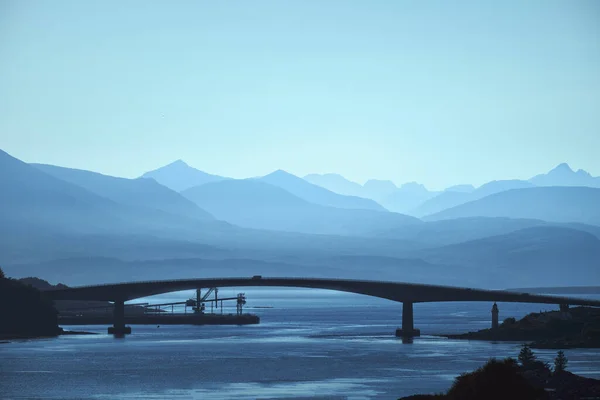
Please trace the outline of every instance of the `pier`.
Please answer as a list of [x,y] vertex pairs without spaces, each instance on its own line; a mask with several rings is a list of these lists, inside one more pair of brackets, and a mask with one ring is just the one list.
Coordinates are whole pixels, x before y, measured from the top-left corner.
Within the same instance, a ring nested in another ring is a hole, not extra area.
[[[242,312],[247,298],[243,292],[234,297],[218,297],[219,288],[209,288],[203,295],[202,289],[196,289],[196,297],[183,301],[153,304],[143,303],[126,304],[120,301],[115,301],[104,306],[66,309],[59,314],[58,321],[60,325],[113,325],[108,328],[108,333],[121,334],[131,334],[131,328],[125,325],[125,318],[129,324],[150,325],[239,325],[260,324],[260,318],[255,315]],[[223,313],[224,304],[235,301],[236,313]],[[206,312],[207,304],[210,305],[210,313]],[[175,307],[184,311],[179,313]]]
[[[127,315],[127,324],[142,325],[182,325],[186,324],[191,325],[240,325],[259,324],[261,319],[257,316],[252,314],[244,314],[240,315],[232,314],[190,314],[152,313],[154,314]],[[97,314],[99,315],[87,314],[89,315],[69,316],[59,316],[59,325],[113,325],[113,315],[109,314]]]

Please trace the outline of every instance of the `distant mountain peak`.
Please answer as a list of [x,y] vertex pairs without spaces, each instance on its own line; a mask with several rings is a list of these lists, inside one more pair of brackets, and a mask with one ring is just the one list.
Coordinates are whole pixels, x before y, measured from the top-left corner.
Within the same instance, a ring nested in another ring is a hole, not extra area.
[[558,165],[555,168],[550,171],[550,173],[555,171],[566,172],[574,172],[570,166],[569,167],[568,163],[562,163]]
[[402,184],[400,188],[411,189],[422,189],[426,190],[426,189],[424,185],[414,181],[410,182],[409,182]]
[[578,169],[576,173],[576,174],[581,175],[588,177],[591,177],[591,174],[588,172],[582,169]]
[[264,176],[267,177],[292,177],[300,179],[294,175],[286,171],[281,169],[278,169]]
[[181,159],[178,159],[168,164],[164,167],[162,168],[169,167],[191,167],[186,162]]
[[363,186],[366,188],[372,188],[382,190],[386,190],[390,192],[394,191],[395,190],[399,188],[390,180],[370,179],[368,180],[367,180]]
[[579,186],[600,187],[600,177],[594,177],[586,171],[582,169],[578,169],[576,172],[566,163],[561,163],[547,173],[538,175],[530,179],[531,182],[539,186]]
[[582,177],[591,177],[591,175],[586,171],[582,169],[578,169],[577,171],[573,170],[567,163],[562,163],[558,165],[555,168],[550,171],[549,171],[547,175],[556,174],[568,175],[572,174],[574,175],[578,175]]
[[211,182],[223,180],[228,178],[207,173],[190,166],[183,160],[179,159],[159,168],[142,174],[142,178],[153,178],[159,183],[172,189],[179,192],[189,188]]
[[457,184],[459,185],[454,185],[447,188],[443,191],[450,192],[454,192],[469,193],[473,192],[475,189],[474,185],[468,184]]

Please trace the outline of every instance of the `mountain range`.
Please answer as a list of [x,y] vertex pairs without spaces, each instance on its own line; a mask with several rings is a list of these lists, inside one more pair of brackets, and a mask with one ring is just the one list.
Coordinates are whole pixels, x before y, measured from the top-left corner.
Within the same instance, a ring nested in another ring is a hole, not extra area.
[[415,182],[407,183],[398,187],[392,182],[388,180],[379,180],[373,179],[369,180],[363,185],[350,181],[338,174],[312,174],[304,177],[305,180],[314,184],[338,193],[351,196],[356,196],[374,200],[388,209],[388,210],[403,213],[407,213],[420,204],[430,198],[435,196],[438,192],[431,192],[422,185]]
[[600,188],[584,187],[533,187],[522,189],[514,189],[500,192],[435,213],[426,217],[425,220],[434,220],[470,217],[496,217],[519,218],[531,218],[554,222],[575,222],[596,225],[600,225]]
[[369,180],[363,185],[350,181],[338,174],[312,174],[305,176],[306,180],[338,193],[345,194],[351,193],[356,196],[374,199],[390,210],[418,217],[424,217],[469,202],[477,200],[492,194],[508,190],[540,186],[580,186],[600,188],[600,177],[595,177],[583,170],[573,171],[567,163],[561,163],[547,173],[537,175],[527,180],[497,180],[486,183],[477,188],[469,184],[462,184],[449,187],[439,192],[429,190],[422,185],[415,182],[408,183],[397,187],[392,181],[383,181]]
[[468,202],[477,200],[493,194],[513,189],[535,187],[531,182],[519,180],[502,180],[498,181],[491,181],[469,192],[451,190],[447,190],[424,201],[410,212],[411,215],[422,217],[437,213],[442,211]]
[[259,180],[281,188],[305,200],[319,205],[350,209],[360,209],[382,211],[386,211],[383,207],[373,200],[356,196],[345,195],[341,195],[316,185],[312,184],[301,178],[297,177],[282,170],[278,170],[274,172],[258,179]]
[[[349,204],[340,201],[335,197],[326,202],[319,191],[312,192],[313,185],[305,182],[308,187],[303,191],[305,185],[295,185],[297,178],[282,172],[278,172],[259,179],[229,180],[205,184],[183,191],[183,195],[218,218],[242,227],[304,233],[356,235],[369,235],[375,232],[409,224],[423,223],[416,218],[390,212],[367,209],[350,209],[345,207],[324,206],[323,203],[337,203],[345,206]],[[280,185],[303,195],[303,199],[284,189]],[[310,202],[304,199],[313,195],[318,202]],[[345,197],[351,201],[355,198]]]
[[600,177],[592,177],[588,172],[581,169],[574,171],[567,163],[562,163],[547,173],[534,176],[529,181],[535,185],[540,186],[579,186],[600,187]]
[[[494,181],[476,188],[465,183],[434,193],[416,182],[398,186],[389,181],[371,180],[362,185],[346,181],[341,175],[311,176],[304,179],[280,170],[259,178],[237,179],[208,174],[179,161],[131,180],[88,171],[41,164],[27,164],[0,150],[0,264],[9,275],[19,277],[31,273],[48,280],[76,284],[137,279],[243,274],[343,276],[491,287],[579,284],[600,283],[600,278],[593,270],[600,253],[600,190],[596,178],[563,165],[527,181]],[[423,215],[421,219],[393,211],[402,208]]]
[[201,220],[212,219],[211,215],[177,192],[166,187],[151,178],[128,179],[104,175],[88,171],[40,164],[30,164],[49,175],[83,188],[95,194],[111,200],[117,203],[138,207],[159,210],[174,214]]
[[159,183],[177,192],[185,190],[195,186],[201,185],[207,183],[224,180],[228,178],[210,174],[191,167],[182,160],[178,160],[167,165],[145,173],[140,177],[145,178],[151,178],[155,180]]

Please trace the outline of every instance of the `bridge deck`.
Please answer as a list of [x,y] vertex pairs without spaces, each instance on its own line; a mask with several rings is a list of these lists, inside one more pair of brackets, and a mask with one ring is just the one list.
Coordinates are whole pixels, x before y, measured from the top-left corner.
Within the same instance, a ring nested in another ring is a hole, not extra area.
[[377,297],[399,302],[413,302],[484,301],[582,305],[600,307],[600,301],[587,299],[524,293],[502,290],[489,290],[397,282],[365,280],[314,278],[292,278],[260,277],[218,278],[148,281],[74,287],[66,289],[56,289],[45,291],[47,296],[55,300],[77,300],[126,301],[148,296],[177,291],[214,287],[289,287],[326,289],[360,294]]

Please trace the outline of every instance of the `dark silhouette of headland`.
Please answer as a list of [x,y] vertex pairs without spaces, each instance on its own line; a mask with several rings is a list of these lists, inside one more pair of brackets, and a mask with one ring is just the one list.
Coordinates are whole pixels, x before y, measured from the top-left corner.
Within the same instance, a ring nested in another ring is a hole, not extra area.
[[56,336],[62,333],[62,329],[58,327],[58,314],[53,305],[51,300],[46,299],[42,292],[31,286],[22,283],[16,280],[7,278],[0,268],[0,302],[3,306],[0,309],[0,338],[4,339],[23,338],[41,337],[46,336]]
[[561,310],[548,312],[530,313],[518,321],[513,318],[507,318],[500,324],[493,328],[463,334],[447,335],[447,337],[457,339],[503,341],[522,341],[531,342],[531,346],[535,348],[561,349],[572,348],[600,348],[600,308],[578,307],[570,308],[566,306],[561,306]]

